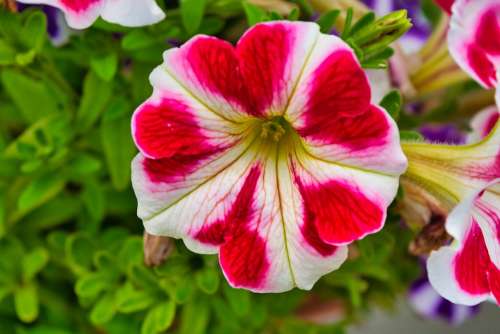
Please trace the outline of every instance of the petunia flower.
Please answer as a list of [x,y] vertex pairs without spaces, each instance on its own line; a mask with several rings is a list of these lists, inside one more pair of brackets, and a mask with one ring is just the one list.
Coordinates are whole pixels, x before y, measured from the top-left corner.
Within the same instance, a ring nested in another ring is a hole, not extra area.
[[498,107],[494,106],[490,106],[481,111],[475,115],[471,123],[472,132],[467,139],[470,142],[475,142],[479,141],[484,138],[492,131],[499,119],[500,113]]
[[256,25],[247,31],[235,46],[214,37],[197,35],[181,47],[165,51],[163,64],[155,69],[149,77],[154,89],[152,96],[137,109],[132,120],[132,134],[140,152],[132,164],[132,182],[138,201],[138,213],[148,233],[183,239],[187,247],[196,253],[219,254],[219,262],[227,279],[232,286],[259,292],[280,292],[296,287],[309,290],[319,277],[339,267],[347,256],[347,244],[383,228],[387,208],[397,192],[399,175],[406,169],[406,159],[401,150],[396,124],[383,109],[370,103],[370,88],[367,78],[352,49],[338,37],[320,33],[316,23],[275,21]]
[[59,8],[63,11],[69,26],[75,29],[83,29],[88,27],[100,16],[105,20],[109,22],[131,27],[142,26],[156,23],[162,20],[166,16],[154,0],[18,0],[18,2],[29,4],[43,4]]
[[485,88],[491,88],[495,86],[498,81],[496,73],[500,68],[500,0],[456,0],[453,5],[449,32],[448,33],[448,41],[450,52],[452,56],[461,68]]
[[448,217],[446,225],[447,230],[456,240],[449,246],[444,247],[430,254],[427,266],[429,274],[429,279],[434,288],[445,298],[457,304],[470,305],[475,305],[486,300],[493,299],[500,305],[500,179],[496,179],[479,191],[463,201],[454,209]]

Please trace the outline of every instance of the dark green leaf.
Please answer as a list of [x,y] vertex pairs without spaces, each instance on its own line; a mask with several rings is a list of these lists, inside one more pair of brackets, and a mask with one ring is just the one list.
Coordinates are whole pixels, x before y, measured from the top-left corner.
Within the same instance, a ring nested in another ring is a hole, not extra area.
[[386,110],[394,120],[398,121],[400,110],[401,110],[402,102],[401,96],[398,91],[392,91],[385,96],[384,97],[380,103],[380,106]]
[[321,15],[317,22],[320,27],[320,31],[327,34],[330,33],[340,13],[340,10],[336,9],[327,12]]
[[77,117],[78,128],[79,132],[84,132],[88,130],[88,128],[94,124],[105,109],[112,95],[112,83],[104,81],[94,72],[90,71],[85,78],[84,83],[82,99],[78,110]]
[[182,20],[184,26],[189,35],[195,34],[198,30],[202,21],[205,8],[206,4],[206,0],[180,0],[180,8]]

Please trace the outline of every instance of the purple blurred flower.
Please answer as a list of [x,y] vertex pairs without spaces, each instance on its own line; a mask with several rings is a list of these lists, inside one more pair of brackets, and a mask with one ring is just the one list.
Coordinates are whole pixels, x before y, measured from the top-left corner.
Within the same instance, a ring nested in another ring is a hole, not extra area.
[[430,35],[432,31],[431,23],[427,21],[422,12],[420,5],[420,0],[361,0],[379,16],[384,15],[396,10],[405,9],[408,11],[408,15],[412,20],[413,26],[400,40],[401,45],[406,53],[411,53],[419,50]]
[[458,127],[452,124],[428,124],[430,125],[425,125],[420,128],[419,131],[424,137],[427,140],[433,142],[453,144],[464,144],[466,141],[466,137],[464,133],[458,129]]
[[28,5],[20,3],[17,3],[18,9],[21,11],[32,7],[41,9],[46,16],[47,20],[47,31],[51,41],[55,46],[59,46],[65,43],[69,40],[69,36],[70,30],[64,18],[63,12],[54,7],[46,5]]
[[417,313],[422,316],[429,319],[446,321],[448,323],[455,326],[459,325],[471,317],[477,314],[479,310],[479,306],[467,306],[454,304],[441,297],[433,288],[428,281],[426,272],[425,276],[414,282],[409,291],[408,296],[410,304]]

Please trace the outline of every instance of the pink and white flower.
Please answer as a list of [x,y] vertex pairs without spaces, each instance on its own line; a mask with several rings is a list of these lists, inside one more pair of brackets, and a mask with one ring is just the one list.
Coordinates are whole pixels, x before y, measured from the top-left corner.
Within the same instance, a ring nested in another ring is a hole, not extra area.
[[29,4],[42,4],[60,8],[64,13],[69,26],[75,29],[83,29],[88,27],[100,16],[105,20],[109,22],[132,27],[148,25],[156,23],[162,20],[166,16],[154,0],[18,0],[19,2]]
[[465,200],[452,211],[447,220],[446,229],[455,239],[452,245],[444,247],[431,254],[427,264],[429,275],[429,279],[434,288],[445,298],[457,304],[475,305],[491,298],[500,304],[500,179],[496,179],[482,189]]
[[164,55],[164,63],[153,71],[150,78],[155,92],[135,112],[132,122],[133,137],[140,152],[132,164],[132,182],[138,201],[138,213],[148,233],[181,238],[189,249],[197,253],[218,254],[221,267],[230,285],[258,292],[280,292],[296,287],[309,290],[321,276],[339,267],[347,257],[347,244],[382,229],[386,216],[386,210],[396,194],[399,176],[406,168],[407,161],[401,150],[396,124],[383,109],[370,103],[370,88],[367,78],[351,48],[337,37],[320,33],[316,23],[278,21],[259,24],[247,31],[235,46],[213,37],[198,35],[181,47],[167,50]]
[[451,54],[460,67],[479,83],[486,88],[492,88],[498,83],[497,72],[500,68],[500,0],[456,0],[453,5],[448,39],[449,48]]

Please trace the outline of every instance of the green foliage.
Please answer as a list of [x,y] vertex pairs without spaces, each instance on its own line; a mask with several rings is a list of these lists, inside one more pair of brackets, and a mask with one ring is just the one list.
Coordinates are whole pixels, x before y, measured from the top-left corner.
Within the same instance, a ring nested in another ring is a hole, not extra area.
[[[389,306],[416,274],[414,261],[406,255],[407,233],[398,228],[397,217],[391,216],[387,228],[379,234],[365,238],[355,246],[358,256],[350,260],[338,271],[326,276],[309,292],[296,290],[278,295],[260,295],[229,287],[220,271],[216,257],[196,255],[186,250],[181,242],[176,242],[176,250],[164,264],[153,269],[144,265],[140,222],[136,217],[136,202],[130,183],[130,163],[136,152],[130,133],[130,120],[135,107],[152,93],[147,75],[161,62],[162,52],[171,46],[167,42],[183,42],[198,33],[221,36],[235,43],[246,27],[259,22],[286,18],[292,20],[309,18],[313,13],[308,1],[292,1],[297,6],[287,14],[279,14],[241,0],[180,0],[178,8],[167,8],[167,18],[154,26],[130,29],[100,21],[72,38],[68,44],[58,50],[47,41],[45,16],[34,8],[14,15],[0,9],[0,255],[0,329],[1,333],[54,334],[81,333],[178,333],[182,334],[227,333],[342,333],[346,323],[357,318],[372,304]],[[364,64],[379,64],[387,59],[387,38],[376,44],[369,37],[378,21],[370,14],[356,22],[348,21],[342,35],[361,55]],[[345,304],[346,322],[325,326],[318,326],[299,319],[294,315],[297,309],[311,294],[341,301]],[[341,11],[334,10],[321,15],[318,22],[323,32],[330,32]],[[381,103],[396,119],[401,105],[399,94],[391,93]]]

